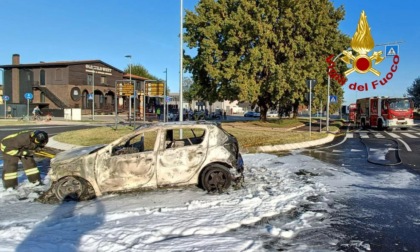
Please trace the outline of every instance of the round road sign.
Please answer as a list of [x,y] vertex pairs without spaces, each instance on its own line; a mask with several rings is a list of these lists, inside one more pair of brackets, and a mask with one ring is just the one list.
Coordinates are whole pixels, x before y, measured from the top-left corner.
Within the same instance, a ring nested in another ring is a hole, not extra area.
[[33,99],[33,94],[31,93],[25,93],[24,95],[25,99],[29,100],[32,99]]

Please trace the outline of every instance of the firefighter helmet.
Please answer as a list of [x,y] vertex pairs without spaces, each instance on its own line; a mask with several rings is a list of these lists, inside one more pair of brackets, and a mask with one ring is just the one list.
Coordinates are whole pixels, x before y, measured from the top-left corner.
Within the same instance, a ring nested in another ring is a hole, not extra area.
[[44,147],[48,142],[48,134],[46,132],[38,130],[35,130],[33,138],[35,143],[39,146]]

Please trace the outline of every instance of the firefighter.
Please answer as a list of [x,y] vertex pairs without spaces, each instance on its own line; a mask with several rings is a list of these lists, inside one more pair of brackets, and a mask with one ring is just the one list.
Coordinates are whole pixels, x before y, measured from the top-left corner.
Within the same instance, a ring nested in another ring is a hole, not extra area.
[[3,180],[3,185],[5,189],[10,188],[16,188],[18,185],[18,160],[22,162],[24,171],[29,181],[33,183],[37,182],[41,183],[40,173],[33,156],[35,149],[42,148],[48,143],[48,135],[45,131],[36,130],[34,131],[23,131],[7,136],[1,141],[0,148],[3,153],[3,157],[4,161],[2,178]]

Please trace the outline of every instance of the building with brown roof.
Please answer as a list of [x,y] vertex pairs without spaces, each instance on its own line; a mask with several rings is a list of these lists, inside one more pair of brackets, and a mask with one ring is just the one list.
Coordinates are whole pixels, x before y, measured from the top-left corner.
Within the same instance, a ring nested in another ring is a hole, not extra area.
[[[28,100],[25,94],[32,94],[33,98],[29,100],[32,108],[38,104],[43,111],[50,111],[60,117],[64,108],[82,108],[82,114],[87,114],[91,113],[92,105],[92,97],[94,102],[95,113],[115,111],[115,103],[116,85],[117,81],[126,80],[130,79],[130,75],[100,60],[69,61],[49,62],[45,62],[25,64],[20,64],[20,54],[13,54],[11,65],[0,65],[3,70],[3,95],[9,96],[8,104],[19,106],[28,104]],[[124,96],[118,96],[118,100],[117,105],[119,110],[128,110],[128,99]],[[131,75],[131,79],[137,83],[136,88],[141,91],[141,84],[146,78],[134,75]]]

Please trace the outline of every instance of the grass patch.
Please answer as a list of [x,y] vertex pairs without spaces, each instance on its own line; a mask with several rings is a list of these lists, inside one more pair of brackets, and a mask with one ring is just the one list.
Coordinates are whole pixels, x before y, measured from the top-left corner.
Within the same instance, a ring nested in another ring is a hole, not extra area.
[[60,142],[77,145],[87,146],[92,145],[103,144],[107,144],[115,140],[120,137],[133,131],[133,127],[127,126],[119,126],[115,131],[113,127],[104,126],[102,127],[92,128],[79,130],[71,131],[64,132],[54,136],[54,139]]
[[[241,148],[255,147],[259,146],[276,145],[294,143],[320,139],[326,137],[327,133],[312,132],[310,135],[308,131],[290,131],[289,129],[303,124],[300,121],[295,119],[284,119],[282,120],[271,120],[268,122],[258,122],[254,121],[244,122],[230,122],[222,123],[222,127],[237,138]],[[78,145],[86,146],[98,144],[107,144],[128,133],[132,132],[133,127],[125,126],[119,126],[116,132],[113,127],[104,127],[86,129],[61,133],[55,136],[54,139],[60,142]]]
[[36,123],[33,121],[21,121],[15,120],[17,121],[5,120],[1,120],[0,122],[0,126],[18,125],[32,125]]

